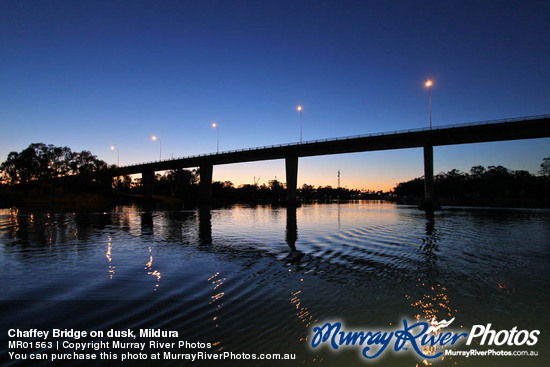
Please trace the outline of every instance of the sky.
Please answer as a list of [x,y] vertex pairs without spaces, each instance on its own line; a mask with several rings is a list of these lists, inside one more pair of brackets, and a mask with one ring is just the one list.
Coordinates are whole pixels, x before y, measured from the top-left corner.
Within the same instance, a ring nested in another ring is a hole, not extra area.
[[[303,141],[429,126],[429,94],[424,84],[427,79],[433,80],[432,97],[433,126],[544,114],[550,114],[550,32],[547,21],[550,14],[549,1],[285,1],[101,1],[0,0],[0,161],[4,161],[10,151],[19,151],[36,142],[70,147],[74,151],[88,150],[110,164],[117,164],[117,147],[121,165],[158,160],[161,146],[163,159],[217,151],[217,131],[210,124],[218,124],[220,151],[300,141],[300,117],[296,107],[301,104]],[[298,184],[337,186],[337,171],[341,170],[341,186],[387,191],[400,182],[424,175],[421,148],[303,158],[299,161]],[[434,173],[456,169],[467,171],[474,165],[498,165],[537,173],[544,157],[550,157],[550,139],[434,147]],[[214,166],[214,180],[232,181],[235,185],[285,179],[284,160]]]

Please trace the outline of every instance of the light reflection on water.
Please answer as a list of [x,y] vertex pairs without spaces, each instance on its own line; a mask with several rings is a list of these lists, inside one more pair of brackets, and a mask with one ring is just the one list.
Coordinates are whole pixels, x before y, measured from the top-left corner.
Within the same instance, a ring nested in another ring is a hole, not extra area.
[[[20,322],[22,312],[35,313],[55,306],[70,328],[73,312],[70,301],[102,302],[102,306],[87,314],[78,314],[79,322],[96,328],[114,323],[136,328],[142,325],[169,330],[184,330],[190,340],[212,342],[216,350],[286,353],[297,353],[300,361],[308,365],[321,361],[325,365],[358,362],[359,348],[331,355],[327,350],[312,351],[307,347],[312,324],[326,320],[340,320],[350,329],[377,330],[400,324],[403,317],[425,321],[456,318],[454,329],[478,323],[498,325],[503,329],[518,325],[523,329],[549,329],[544,312],[548,305],[548,268],[550,257],[550,211],[449,209],[429,215],[414,208],[381,203],[370,204],[306,205],[297,209],[238,206],[223,209],[180,211],[145,211],[137,206],[116,207],[113,211],[84,213],[25,212],[16,209],[0,211],[0,265],[7,270],[0,274],[0,283],[8,286],[2,293],[2,300],[49,300],[48,305],[22,304],[22,309],[11,313],[3,322]],[[385,362],[411,366],[428,363],[408,355],[393,359],[386,356]],[[41,312],[42,321],[60,327],[54,313]],[[452,365],[476,365],[475,360],[444,359]],[[548,340],[543,337],[537,346],[549,346]],[[122,304],[131,300],[135,301],[130,310]],[[500,359],[498,365],[519,362]],[[526,361],[535,365],[541,361]]]

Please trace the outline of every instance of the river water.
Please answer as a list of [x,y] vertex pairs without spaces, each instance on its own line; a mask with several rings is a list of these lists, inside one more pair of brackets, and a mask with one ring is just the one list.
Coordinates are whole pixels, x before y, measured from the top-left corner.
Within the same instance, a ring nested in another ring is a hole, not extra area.
[[[7,329],[138,330],[148,328],[179,331],[178,340],[211,344],[210,348],[189,351],[248,353],[274,353],[296,355],[293,361],[201,361],[192,365],[249,365],[306,366],[377,365],[414,366],[419,365],[486,366],[549,365],[549,320],[550,210],[445,208],[430,216],[414,207],[367,201],[347,204],[311,204],[295,209],[267,206],[234,206],[221,209],[144,211],[140,206],[121,206],[100,211],[59,212],[12,209],[0,209],[0,259],[2,358],[9,365],[20,364],[8,356]],[[448,330],[469,333],[473,325],[491,325],[492,330],[540,330],[536,346],[492,346],[462,343],[447,348],[458,349],[538,351],[537,357],[444,357],[424,359],[412,350],[393,352],[393,343],[374,361],[361,357],[362,347],[346,347],[335,351],[328,345],[311,348],[313,326],[340,321],[347,330],[379,331],[403,329],[403,321],[428,321],[435,317],[437,321],[455,319]],[[181,360],[148,361],[141,365],[183,365]],[[94,363],[69,361],[65,364],[86,365]],[[150,340],[171,341],[170,337]],[[22,364],[41,365],[27,360]]]

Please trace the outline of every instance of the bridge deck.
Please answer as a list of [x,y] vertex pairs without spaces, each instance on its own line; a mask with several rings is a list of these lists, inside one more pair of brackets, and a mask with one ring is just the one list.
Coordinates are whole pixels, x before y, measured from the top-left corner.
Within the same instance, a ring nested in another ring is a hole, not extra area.
[[160,171],[181,168],[198,167],[202,165],[215,165],[299,157],[383,150],[475,143],[550,137],[550,115],[541,115],[521,118],[442,126],[428,128],[396,131],[328,139],[259,147],[193,156],[160,161],[143,163],[120,167],[117,171],[119,175],[140,173],[147,171]]

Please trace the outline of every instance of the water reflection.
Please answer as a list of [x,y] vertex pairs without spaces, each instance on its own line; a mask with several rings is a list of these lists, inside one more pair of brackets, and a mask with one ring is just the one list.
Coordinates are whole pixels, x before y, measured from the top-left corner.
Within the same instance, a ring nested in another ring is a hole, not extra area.
[[302,342],[307,341],[309,337],[309,326],[313,323],[317,322],[318,320],[314,320],[312,315],[309,310],[306,306],[302,304],[301,296],[302,290],[297,290],[299,291],[291,292],[291,296],[290,303],[293,304],[296,310],[296,314],[299,320],[303,325],[306,330],[306,336],[299,337],[299,341]]
[[[439,244],[441,240],[441,236],[436,226],[435,216],[433,211],[426,211],[425,235],[422,239],[422,245],[420,249],[424,259],[422,265],[418,270],[419,277],[417,278],[415,294],[413,297],[405,295],[414,311],[414,316],[417,321],[422,321],[427,322],[434,326],[445,320],[448,321],[452,319],[453,315],[448,294],[447,293],[447,288],[440,283],[441,276],[437,263],[437,253],[439,250]],[[427,355],[433,355],[439,352],[444,347],[438,346],[424,346],[421,351]],[[439,329],[433,333],[437,336],[442,332],[446,332],[446,329]],[[434,365],[424,358],[423,365]],[[441,356],[441,361],[445,358]]]
[[210,207],[204,206],[199,209],[199,242],[204,245],[212,244],[212,220]]
[[[189,235],[195,236],[197,231],[195,229],[197,216],[195,211],[176,211],[172,212],[163,212],[161,216],[162,221],[159,221],[163,231],[156,233],[156,237],[175,239],[181,240],[184,243],[190,243]],[[193,237],[193,242],[196,240]]]
[[286,211],[287,215],[286,222],[286,241],[292,251],[297,251],[295,245],[298,238],[297,218],[296,213],[296,208],[287,207]]
[[287,262],[294,263],[298,262],[305,255],[296,249],[296,244],[298,237],[297,215],[295,207],[286,207],[286,214],[287,215],[286,222],[286,241],[291,251],[286,257],[285,259]]
[[141,212],[141,235],[143,236],[147,236],[147,235],[151,236],[154,234],[154,230],[153,213],[148,211],[143,211],[145,212]]
[[115,272],[115,268],[116,268],[112,263],[112,249],[111,238],[109,235],[108,240],[107,248],[106,257],[108,260],[108,271],[109,279],[113,279]]
[[430,211],[425,211],[426,219],[425,228],[426,236],[422,240],[423,243],[422,247],[422,251],[425,257],[428,262],[435,267],[436,254],[438,250],[438,246],[440,239],[440,233],[436,230],[435,223],[435,219],[434,212]]
[[[214,310],[211,319],[214,324],[214,328],[219,328],[220,324],[220,315],[223,304],[223,299],[226,293],[219,289],[223,285],[227,278],[220,276],[219,271],[214,274],[206,280],[213,286],[213,293],[210,297],[209,305],[214,306]],[[212,343],[213,347],[219,352],[222,351],[224,347],[221,345],[221,341],[216,341]]]
[[151,246],[148,247],[149,253],[149,261],[145,264],[145,268],[147,271],[147,275],[151,275],[155,277],[156,278],[156,282],[155,286],[153,290],[156,291],[160,285],[161,274],[159,270],[153,270],[152,263],[153,265],[153,257],[152,250]]
[[[305,255],[297,246],[298,237],[298,216],[296,208],[280,208],[262,207],[250,209],[246,208],[236,208],[229,211],[213,211],[207,206],[194,211],[163,212],[155,211],[144,211],[137,207],[119,207],[117,212],[85,213],[40,213],[22,214],[17,210],[10,211],[1,234],[4,239],[11,239],[5,244],[26,247],[48,246],[53,252],[70,250],[77,257],[81,251],[93,249],[94,243],[102,242],[106,231],[108,235],[125,233],[135,238],[140,238],[148,243],[154,236],[155,242],[176,241],[186,245],[196,243],[210,246],[213,242],[212,232],[214,219],[221,230],[220,235],[225,235],[228,229],[228,219],[233,215],[236,221],[241,214],[244,221],[251,220],[255,223],[267,220],[273,224],[281,222],[281,217],[285,214],[284,236],[282,231],[277,231],[278,227],[268,224],[268,228],[272,233],[274,241],[285,241],[289,250],[286,261],[297,262]],[[111,238],[107,243],[107,247],[103,252],[110,263],[112,263],[115,238]],[[256,233],[251,233],[251,237],[246,235],[243,244],[254,241]],[[219,212],[224,215],[213,216]],[[240,227],[236,227],[232,230],[237,231]],[[21,252],[22,257],[28,255]],[[242,227],[244,223],[237,223]]]

